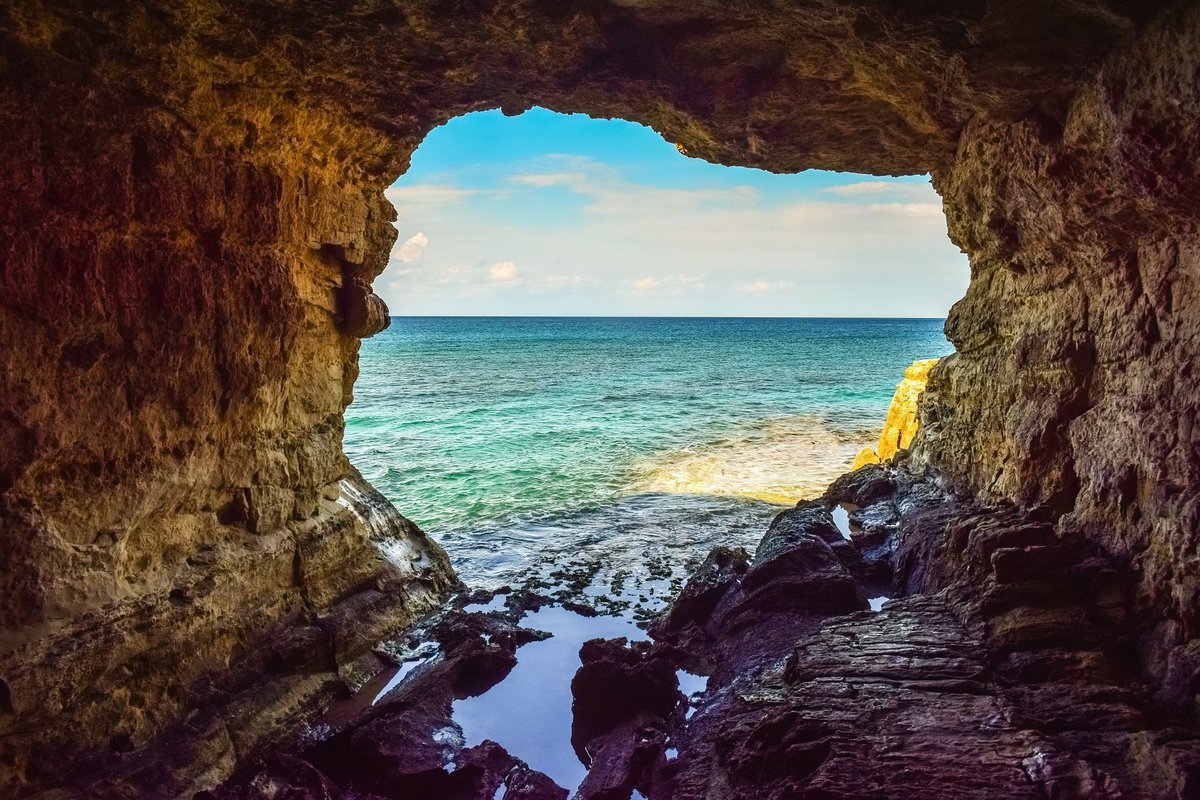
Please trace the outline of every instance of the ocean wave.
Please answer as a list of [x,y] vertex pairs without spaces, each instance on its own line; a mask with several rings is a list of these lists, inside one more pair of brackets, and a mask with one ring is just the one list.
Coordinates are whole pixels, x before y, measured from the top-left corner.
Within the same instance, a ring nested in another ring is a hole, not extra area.
[[831,481],[846,471],[859,450],[872,444],[877,433],[864,430],[847,431],[832,429],[825,421],[813,416],[796,416],[765,421],[741,435],[729,436],[703,443],[686,445],[639,463],[632,479],[624,489],[629,493],[650,492],[745,497],[782,505],[789,505],[821,494]]

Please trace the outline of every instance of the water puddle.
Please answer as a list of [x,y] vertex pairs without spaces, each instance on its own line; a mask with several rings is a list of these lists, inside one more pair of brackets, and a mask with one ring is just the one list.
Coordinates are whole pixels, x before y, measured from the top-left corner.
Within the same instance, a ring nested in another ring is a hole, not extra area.
[[849,514],[858,510],[858,506],[847,503],[838,503],[831,511],[831,515],[834,523],[844,539],[849,541],[856,527],[851,524]]
[[685,714],[685,720],[690,720],[699,706],[704,694],[707,689],[708,677],[694,674],[683,670],[676,670],[676,675],[680,691],[686,696],[688,705]]
[[580,663],[578,654],[583,643],[591,639],[624,637],[634,641],[646,640],[647,636],[630,617],[614,616],[587,617],[558,606],[549,606],[523,616],[520,626],[552,633],[551,638],[519,647],[517,664],[504,680],[482,695],[453,702],[453,719],[462,729],[467,748],[489,739],[502,745],[509,753],[552,778],[555,782],[573,792],[588,772],[576,755],[571,743],[572,709],[571,681]]
[[431,644],[425,648],[425,652],[416,658],[403,662],[395,671],[381,690],[374,697],[370,705],[376,705],[387,695],[399,686],[411,675],[421,667],[432,662],[437,656],[436,648]]

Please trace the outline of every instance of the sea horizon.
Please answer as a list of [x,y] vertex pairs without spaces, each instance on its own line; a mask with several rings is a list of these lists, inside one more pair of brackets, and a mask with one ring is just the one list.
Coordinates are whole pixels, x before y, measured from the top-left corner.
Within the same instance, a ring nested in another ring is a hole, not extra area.
[[673,541],[674,559],[706,551],[694,544],[720,530],[720,543],[751,547],[779,509],[817,493],[847,468],[863,446],[876,444],[895,388],[912,361],[951,353],[940,318],[542,316],[398,315],[387,330],[363,342],[354,401],[346,411],[345,450],[354,464],[399,510],[448,547],[462,578],[476,587],[512,582],[545,553],[600,547],[630,552]]

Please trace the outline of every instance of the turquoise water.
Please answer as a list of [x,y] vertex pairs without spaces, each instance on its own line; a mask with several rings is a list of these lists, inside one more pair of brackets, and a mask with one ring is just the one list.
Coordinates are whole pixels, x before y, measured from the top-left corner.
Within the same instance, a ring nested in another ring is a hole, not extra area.
[[355,400],[346,413],[345,449],[354,465],[404,513],[447,547],[463,580],[478,587],[518,582],[538,570],[544,579],[564,565],[604,573],[599,583],[611,588],[631,561],[661,561],[642,576],[639,591],[662,597],[684,567],[718,543],[753,545],[780,506],[818,493],[828,481],[845,470],[858,450],[876,440],[894,389],[909,362],[950,353],[940,320],[716,318],[440,318],[395,318],[387,331],[363,343]]

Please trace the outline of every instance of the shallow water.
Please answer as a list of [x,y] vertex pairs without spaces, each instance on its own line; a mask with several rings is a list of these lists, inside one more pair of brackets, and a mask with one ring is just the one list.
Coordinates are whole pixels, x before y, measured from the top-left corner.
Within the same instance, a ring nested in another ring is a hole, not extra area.
[[363,343],[355,401],[346,412],[345,450],[364,475],[407,515],[446,546],[466,583],[486,587],[522,582],[531,571],[547,575],[571,560],[604,566],[610,580],[629,568],[668,587],[681,571],[637,564],[693,561],[715,544],[753,546],[778,508],[819,492],[848,466],[856,452],[876,439],[896,384],[910,361],[950,352],[937,320],[481,318],[395,318],[390,329]]
[[490,738],[534,769],[545,773],[562,786],[574,792],[588,771],[577,757],[571,744],[572,702],[570,684],[580,663],[578,655],[583,642],[597,638],[626,638],[632,641],[646,640],[646,634],[627,616],[585,617],[561,607],[550,606],[528,614],[521,621],[521,626],[551,633],[551,638],[523,645],[518,651],[518,663],[505,679],[484,694],[454,702],[453,719],[462,728],[468,748]]

